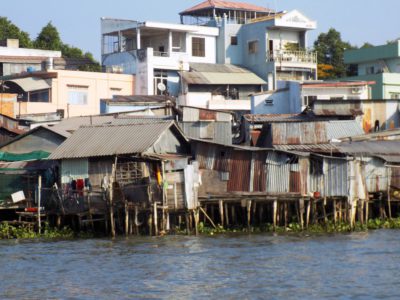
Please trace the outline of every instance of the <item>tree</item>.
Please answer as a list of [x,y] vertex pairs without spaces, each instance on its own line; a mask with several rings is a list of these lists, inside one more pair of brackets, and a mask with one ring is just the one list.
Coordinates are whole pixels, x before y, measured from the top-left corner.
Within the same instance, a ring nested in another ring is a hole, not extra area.
[[321,79],[333,79],[347,76],[346,75],[346,67],[344,63],[344,51],[347,49],[352,49],[356,48],[349,43],[342,41],[340,32],[336,31],[336,30],[332,28],[326,33],[321,33],[318,37],[314,44],[314,50],[317,51],[318,61],[319,65],[332,65],[332,70],[326,73],[328,77],[324,78],[321,77]]
[[368,42],[366,42],[359,48],[369,48],[376,47],[374,45]]
[[53,23],[49,22],[45,27],[44,26],[34,42],[34,44],[35,48],[39,49],[50,50],[55,50],[60,51],[62,47],[62,42],[58,31],[56,27],[51,24]]
[[32,46],[32,42],[31,41],[28,33],[20,30],[20,29],[5,17],[0,17],[0,40],[13,39],[17,39],[19,40],[19,44],[21,48],[28,48]]

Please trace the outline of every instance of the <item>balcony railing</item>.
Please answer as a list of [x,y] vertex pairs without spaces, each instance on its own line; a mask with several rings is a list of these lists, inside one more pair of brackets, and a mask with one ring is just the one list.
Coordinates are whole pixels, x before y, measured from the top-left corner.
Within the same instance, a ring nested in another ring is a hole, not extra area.
[[267,61],[270,62],[285,62],[302,63],[306,63],[317,64],[317,53],[315,52],[309,51],[305,51],[279,50],[275,50],[273,51],[267,51]]

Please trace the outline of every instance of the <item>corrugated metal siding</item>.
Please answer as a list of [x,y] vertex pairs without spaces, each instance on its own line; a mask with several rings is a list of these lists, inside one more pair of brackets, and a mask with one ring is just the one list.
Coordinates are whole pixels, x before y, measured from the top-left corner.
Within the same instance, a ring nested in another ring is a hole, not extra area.
[[253,191],[256,192],[265,192],[266,190],[266,170],[265,165],[266,157],[266,153],[262,152],[254,152],[253,155],[254,166],[253,179]]
[[183,122],[195,122],[199,121],[199,109],[197,108],[187,107],[183,107]]
[[314,158],[310,160],[310,174],[309,179],[310,183],[309,192],[312,193],[316,192],[320,192],[322,196],[326,196],[325,195],[323,187],[323,160]]
[[267,185],[266,189],[268,193],[273,194],[288,193],[290,190],[290,169],[291,165],[287,163],[289,159],[288,155],[283,154],[279,154],[275,152],[268,152],[266,163]]
[[323,196],[330,197],[339,196],[348,196],[348,169],[347,171],[348,166],[347,161],[343,160],[335,159],[330,159],[324,158],[324,186],[325,192],[324,190]]
[[[212,128],[213,134],[207,140],[217,143],[228,145],[232,145],[232,128],[230,122],[209,122],[209,126],[214,127]],[[202,129],[201,122],[181,122],[180,125],[185,135],[191,138],[200,139],[202,138]]]
[[89,178],[89,174],[88,159],[72,159],[70,160],[62,160],[61,165],[61,173],[62,183],[68,183],[73,179],[82,179]]
[[391,170],[391,188],[400,189],[400,168],[398,167],[392,167]]
[[364,164],[365,179],[368,192],[372,193],[377,192],[383,191],[387,191],[388,183],[387,169],[383,160],[376,158],[363,158],[362,160]]
[[228,184],[228,192],[237,191],[241,191],[248,192],[250,185],[250,179],[251,157],[251,152],[243,151],[233,151],[230,161],[230,165],[229,172],[230,174]]

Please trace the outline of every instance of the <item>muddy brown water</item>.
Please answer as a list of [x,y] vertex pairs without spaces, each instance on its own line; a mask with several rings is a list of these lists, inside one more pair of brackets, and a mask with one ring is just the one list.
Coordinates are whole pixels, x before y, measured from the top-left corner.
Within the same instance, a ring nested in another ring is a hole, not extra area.
[[0,241],[0,299],[212,299],[400,299],[400,230],[379,230],[359,233],[327,235],[224,235],[209,237],[168,236],[164,237],[136,237],[111,239],[96,239],[60,241]]

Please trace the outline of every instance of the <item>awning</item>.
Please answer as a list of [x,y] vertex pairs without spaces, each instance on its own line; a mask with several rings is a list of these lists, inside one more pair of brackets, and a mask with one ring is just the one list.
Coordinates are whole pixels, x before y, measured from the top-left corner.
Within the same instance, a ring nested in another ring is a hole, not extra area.
[[182,72],[182,76],[187,84],[202,85],[202,84],[209,85],[228,85],[226,84],[235,85],[264,85],[267,83],[265,81],[252,72],[246,69],[237,66],[226,64],[218,64],[196,63],[192,63],[190,66],[190,72]]
[[48,89],[51,87],[50,82],[50,80],[46,80],[39,78],[28,77],[24,78],[20,78],[6,81],[8,82],[12,82],[16,84],[22,88],[25,92],[29,92],[34,91]]

